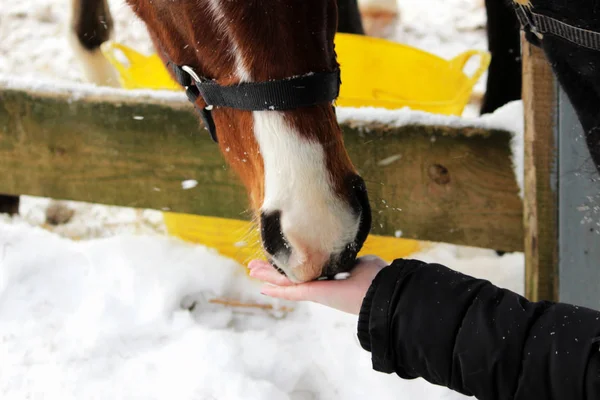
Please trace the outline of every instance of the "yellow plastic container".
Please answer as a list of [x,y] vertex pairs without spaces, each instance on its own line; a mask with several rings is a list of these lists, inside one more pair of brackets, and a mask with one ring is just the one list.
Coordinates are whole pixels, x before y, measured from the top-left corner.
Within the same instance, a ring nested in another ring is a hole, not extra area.
[[[378,38],[345,34],[337,34],[335,40],[336,50],[340,65],[342,82],[338,105],[349,107],[360,107],[367,106],[394,109],[406,107],[427,112],[450,115],[460,115],[469,101],[473,88],[488,67],[491,59],[489,52],[469,50],[460,54],[451,60],[447,60],[415,48]],[[479,57],[479,64],[471,76],[467,76],[463,71],[467,63],[474,57]]]
[[[169,233],[184,240],[205,245],[217,249],[222,255],[232,258],[245,265],[252,259],[265,259],[260,243],[260,234],[252,223],[245,221],[176,213],[164,213],[164,219]],[[401,257],[405,257],[421,249],[423,244],[415,240],[373,235],[369,235],[359,255],[375,254],[389,261]]]
[[163,62],[158,55],[154,54],[148,56],[138,52],[137,51],[122,44],[110,41],[106,41],[101,46],[101,50],[104,55],[118,72],[121,86],[126,89],[183,90],[181,86],[172,79],[167,70]]
[[[484,51],[470,50],[462,53],[449,61],[418,49],[382,39],[358,35],[338,33],[335,38],[336,50],[341,69],[342,86],[336,104],[340,106],[353,107],[378,107],[390,109],[409,107],[416,110],[449,115],[460,115],[468,102],[475,84],[488,67],[491,59],[490,54]],[[102,51],[119,73],[122,87],[130,89],[152,89],[183,90],[171,78],[159,57],[155,55],[147,56],[118,43],[107,42],[102,45]],[[467,76],[463,71],[467,62],[475,57],[479,57],[479,64],[472,76]]]
[[[489,65],[490,53],[472,50],[463,53],[449,61],[414,48],[376,38],[346,34],[337,34],[335,40],[336,50],[341,68],[342,83],[337,105],[353,107],[380,107],[390,109],[408,107],[417,110],[450,115],[460,115],[468,102],[474,85]],[[259,235],[251,223],[244,221],[174,213],[164,213],[165,222],[169,233],[182,239],[215,248],[222,254],[245,264],[251,259],[263,257],[259,241]],[[159,57],[155,55],[147,56],[118,43],[107,42],[102,45],[102,52],[118,71],[121,85],[128,89],[149,89],[182,90],[171,78]],[[422,244],[414,240],[370,235],[360,254],[376,254],[387,260],[404,257],[421,249]],[[474,56],[480,56],[479,64],[472,76],[467,76],[463,70],[468,61]]]

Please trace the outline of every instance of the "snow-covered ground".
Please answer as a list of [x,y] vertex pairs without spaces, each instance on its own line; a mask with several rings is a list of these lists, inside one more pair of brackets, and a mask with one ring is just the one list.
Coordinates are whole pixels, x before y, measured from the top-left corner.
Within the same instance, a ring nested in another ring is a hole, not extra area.
[[[249,279],[241,266],[209,249],[167,237],[160,212],[69,202],[65,206],[76,211],[70,223],[54,226],[45,224],[48,199],[23,197],[20,217],[0,216],[0,399],[345,399],[461,399],[460,395],[421,380],[409,381],[371,371],[369,354],[361,349],[356,338],[356,318],[317,305],[276,302],[258,294],[258,283]],[[10,2],[3,0],[0,10],[0,75],[55,82],[83,82],[82,74],[67,44],[65,34],[70,0],[25,0]],[[485,49],[485,14],[480,0],[401,0],[401,21],[393,38],[447,57],[469,48]],[[523,293],[523,255],[518,253],[498,257],[493,251],[438,244],[412,257],[439,263]],[[146,52],[152,51],[143,26],[120,0],[109,0],[116,21],[116,39]],[[234,307],[232,301],[258,304],[253,308]],[[519,111],[514,104],[504,111]],[[228,306],[213,300],[228,300]]]
[[[291,304],[270,300],[258,294],[258,283],[248,279],[241,265],[220,256],[213,250],[166,237],[150,227],[138,227],[134,211],[76,204],[76,219],[63,228],[62,234],[84,237],[107,236],[98,239],[72,240],[39,227],[47,200],[24,197],[24,216],[0,221],[0,399],[337,399],[461,399],[460,395],[421,380],[407,381],[372,371],[368,353],[360,348],[356,338],[356,318],[312,304]],[[447,245],[437,245],[414,258],[440,262],[472,275],[489,279],[503,286],[522,293],[523,258],[519,253],[498,257],[490,250],[470,249]],[[228,299],[248,303],[272,305],[272,309],[246,309],[211,303],[212,299]],[[113,223],[121,225],[118,230],[110,230]]]

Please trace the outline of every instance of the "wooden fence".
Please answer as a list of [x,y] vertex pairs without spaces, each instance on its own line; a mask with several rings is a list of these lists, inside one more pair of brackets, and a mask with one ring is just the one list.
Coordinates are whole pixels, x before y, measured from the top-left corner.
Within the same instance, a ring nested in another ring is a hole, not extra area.
[[[135,96],[125,91],[90,92],[74,93],[64,90],[38,88],[34,90],[5,85],[0,91],[0,193],[11,195],[30,195],[229,218],[246,219],[247,200],[244,190],[199,122],[190,105],[180,96],[165,99],[150,95]],[[522,206],[511,163],[509,142],[512,134],[504,131],[491,131],[473,127],[455,128],[444,126],[405,126],[396,128],[380,124],[371,126],[349,122],[342,125],[347,148],[353,161],[366,180],[374,210],[373,234],[394,235],[401,230],[403,237],[515,251],[523,251]],[[195,179],[199,184],[191,190],[183,190],[181,181]]]

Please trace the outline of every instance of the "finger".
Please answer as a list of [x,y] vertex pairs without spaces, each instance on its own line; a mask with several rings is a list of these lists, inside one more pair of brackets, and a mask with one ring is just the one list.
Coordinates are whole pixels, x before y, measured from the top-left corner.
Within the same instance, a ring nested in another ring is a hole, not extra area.
[[248,267],[250,270],[259,268],[264,267],[269,267],[270,265],[270,263],[266,261],[262,260],[252,260],[248,265]]
[[253,278],[261,280],[269,283],[273,285],[282,286],[288,286],[295,285],[287,277],[275,270],[272,266],[268,265],[269,266],[260,266],[250,270],[249,275]]
[[293,301],[305,301],[322,302],[331,291],[331,286],[335,282],[310,282],[297,285],[289,286],[276,286],[264,285],[261,290],[261,293],[268,296]]
[[301,286],[305,285],[293,286],[271,286],[267,284],[261,288],[261,294],[276,298],[288,300],[293,301],[303,301],[308,300],[306,296],[306,290]]

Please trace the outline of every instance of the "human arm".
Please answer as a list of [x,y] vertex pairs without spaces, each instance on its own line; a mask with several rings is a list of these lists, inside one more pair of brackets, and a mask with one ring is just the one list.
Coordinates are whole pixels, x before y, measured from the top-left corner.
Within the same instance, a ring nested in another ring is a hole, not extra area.
[[[438,264],[428,264],[413,260],[397,260],[391,265],[379,270],[363,298],[358,323],[358,334],[362,347],[371,352],[374,370],[387,373],[395,373],[406,379],[422,377],[432,383],[448,387],[463,394],[476,396],[479,400],[496,399],[600,399],[600,353],[597,345],[600,340],[600,312],[565,304],[544,302],[533,303],[510,291],[496,287],[489,282],[464,275]],[[306,292],[302,287],[307,284],[286,286],[284,292],[274,288],[269,293],[294,300],[312,300],[311,295],[319,293],[318,302],[332,301],[322,296],[341,299],[353,291],[340,293],[339,288],[349,287],[346,280],[308,283],[319,284]]]

